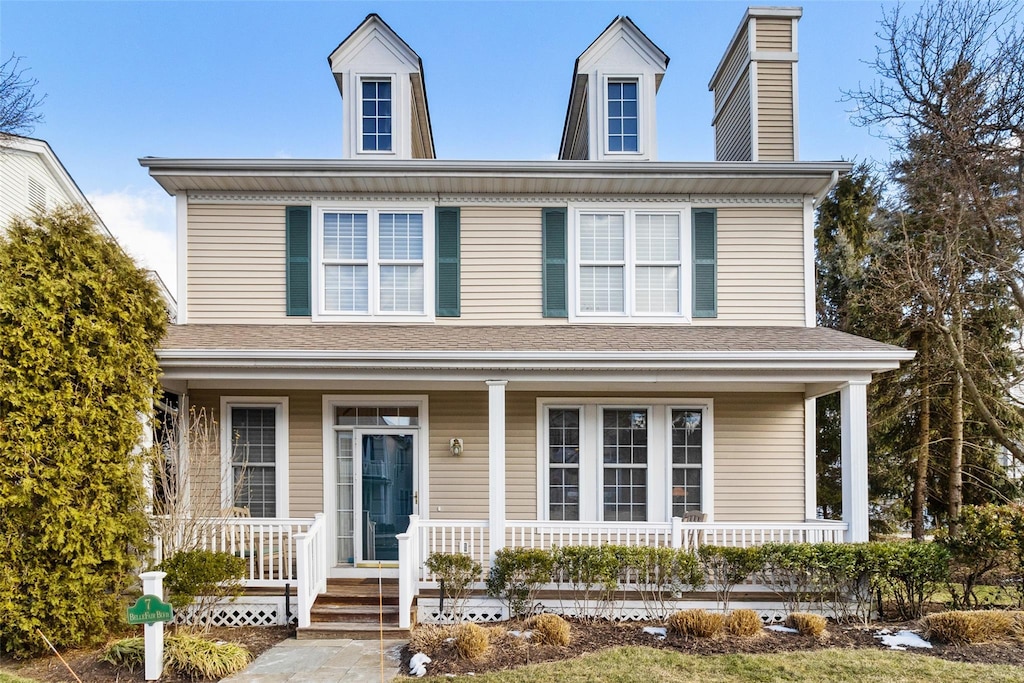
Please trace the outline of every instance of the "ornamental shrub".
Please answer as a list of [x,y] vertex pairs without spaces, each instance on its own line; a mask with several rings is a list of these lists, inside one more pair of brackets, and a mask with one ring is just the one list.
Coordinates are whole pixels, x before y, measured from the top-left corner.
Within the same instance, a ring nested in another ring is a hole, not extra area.
[[742,637],[750,637],[759,636],[764,633],[764,625],[760,616],[757,612],[751,609],[739,609],[732,612],[725,617],[724,624],[725,630],[731,635]]
[[822,616],[818,614],[795,612],[788,615],[786,625],[797,630],[802,635],[816,638],[820,638],[825,634],[827,625],[827,620]]
[[869,549],[877,568],[875,583],[877,589],[891,597],[899,617],[903,619],[916,619],[922,616],[924,603],[949,576],[949,554],[945,547],[935,542],[903,542],[871,543]]
[[62,207],[30,219],[14,219],[0,237],[0,473],[0,651],[24,657],[47,649],[35,630],[40,629],[61,649],[100,639],[123,618],[120,596],[132,582],[147,531],[138,445],[143,432],[140,417],[149,413],[158,387],[158,367],[154,350],[165,330],[167,316],[157,288],[110,237],[102,235],[82,208]]
[[454,627],[455,646],[461,658],[468,659],[475,659],[485,653],[489,647],[489,634],[488,630],[474,623],[463,623]]
[[489,596],[500,598],[508,608],[510,617],[514,618],[526,616],[533,612],[537,604],[537,594],[542,585],[553,581],[554,563],[552,553],[538,549],[516,548],[504,548],[497,552],[487,580],[487,592]]
[[936,535],[936,542],[948,549],[950,560],[950,576],[949,587],[954,607],[961,608],[979,606],[979,601],[975,591],[976,587],[995,572],[1001,570],[1004,574],[1011,573],[1017,557],[1019,539],[1015,531],[1013,521],[1016,511],[1013,506],[998,506],[989,504],[981,506],[964,506],[961,511],[957,534],[951,536],[945,528]]
[[722,614],[698,609],[692,609],[676,612],[667,619],[667,629],[671,634],[687,637],[709,638],[719,635],[724,629],[725,619]]
[[468,555],[459,553],[433,553],[427,558],[426,567],[438,581],[443,582],[444,597],[448,600],[446,612],[440,616],[444,620],[461,621],[469,589],[473,582],[479,579],[482,572],[482,566]]
[[213,623],[210,618],[213,607],[224,598],[236,598],[242,594],[243,588],[242,580],[247,574],[246,560],[230,553],[204,550],[190,550],[177,553],[163,562],[158,568],[167,573],[164,582],[164,586],[169,596],[169,601],[175,610],[192,610],[189,621],[207,628]]
[[973,611],[949,611],[927,615],[920,621],[925,630],[925,638],[955,645],[959,645],[1006,639],[1014,635],[1021,613],[1001,610],[977,610]]
[[614,592],[618,587],[623,567],[624,553],[632,549],[621,546],[602,545],[596,546],[573,545],[557,547],[552,552],[555,574],[559,580],[560,590],[565,585],[572,598],[576,615],[580,617],[599,617],[610,604]]
[[761,569],[763,562],[760,547],[750,547],[746,548],[704,545],[698,549],[698,556],[709,585],[715,590],[717,599],[722,609],[727,610],[733,588]]
[[533,631],[536,641],[543,644],[562,646],[567,646],[570,641],[570,625],[565,619],[558,615],[545,613],[533,616],[526,622],[525,627]]
[[695,553],[689,550],[655,546],[619,546],[617,552],[620,556],[623,569],[627,574],[627,583],[637,590],[648,614],[657,619],[664,619],[673,611],[684,591],[700,590],[705,584],[704,572]]

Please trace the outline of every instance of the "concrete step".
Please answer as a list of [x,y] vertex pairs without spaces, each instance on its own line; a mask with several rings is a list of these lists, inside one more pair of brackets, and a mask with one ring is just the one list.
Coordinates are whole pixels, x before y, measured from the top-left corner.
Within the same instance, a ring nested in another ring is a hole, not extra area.
[[411,635],[409,629],[404,629],[394,625],[384,625],[383,630],[378,626],[367,623],[316,623],[307,628],[297,629],[296,639],[337,639],[374,640],[380,638],[383,631],[383,639],[408,639]]

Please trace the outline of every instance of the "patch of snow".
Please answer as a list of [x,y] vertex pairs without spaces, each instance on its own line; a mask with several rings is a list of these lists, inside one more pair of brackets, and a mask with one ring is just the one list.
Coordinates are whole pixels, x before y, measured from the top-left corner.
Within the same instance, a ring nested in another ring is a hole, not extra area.
[[529,640],[532,639],[533,633],[531,630],[522,631],[514,630],[509,630],[508,633],[514,637],[521,638],[525,640]]
[[421,652],[414,655],[411,659],[409,665],[411,675],[418,677],[424,676],[426,672],[426,664],[431,663],[431,658],[424,653]]
[[800,632],[796,629],[780,625],[770,625],[765,627],[766,629],[778,632],[785,633],[789,633],[796,634]]
[[894,650],[906,650],[911,647],[916,648],[925,648],[930,649],[933,647],[931,643],[925,640],[915,632],[908,630],[902,630],[893,635],[886,629],[878,632],[874,637],[881,640],[883,644]]
[[667,631],[666,627],[643,627],[643,633],[653,635],[657,637],[663,641],[667,635]]

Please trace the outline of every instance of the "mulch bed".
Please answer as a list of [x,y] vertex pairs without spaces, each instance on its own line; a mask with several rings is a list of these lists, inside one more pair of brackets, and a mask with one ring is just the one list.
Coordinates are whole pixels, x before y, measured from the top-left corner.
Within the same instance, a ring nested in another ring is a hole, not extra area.
[[[133,673],[99,660],[104,648],[100,647],[60,653],[76,674],[84,683],[132,683],[145,681],[144,670],[138,669]],[[247,647],[254,658],[277,643],[291,636],[294,631],[288,627],[246,627],[212,628],[207,635],[212,639],[240,643]],[[18,662],[7,658],[0,658],[3,670],[20,676],[48,683],[74,682],[75,680],[55,655]],[[176,683],[191,683],[192,679],[165,669],[161,682]],[[134,632],[126,635],[140,635]],[[166,633],[171,633],[172,629],[167,629]]]
[[[669,637],[662,640],[641,630],[652,623],[635,623],[583,622],[570,620],[572,628],[570,645],[564,647],[534,644],[509,636],[490,648],[485,655],[474,660],[461,659],[451,643],[447,643],[435,653],[429,653],[433,661],[427,666],[428,675],[480,673],[514,668],[536,663],[569,659],[610,647],[627,646],[644,646],[695,655],[744,654],[762,654],[827,649],[889,649],[873,636],[884,627],[892,632],[916,627],[914,622],[874,624],[870,627],[829,624],[827,636],[821,639],[767,630],[760,637],[744,638],[725,636],[710,639]],[[953,646],[934,643],[932,649],[910,649],[911,653],[937,657],[953,661],[1024,666],[1024,650],[1018,642]],[[403,652],[403,672],[408,672],[408,662],[414,653],[407,646]],[[509,623],[501,625],[516,630],[524,629],[522,624]]]

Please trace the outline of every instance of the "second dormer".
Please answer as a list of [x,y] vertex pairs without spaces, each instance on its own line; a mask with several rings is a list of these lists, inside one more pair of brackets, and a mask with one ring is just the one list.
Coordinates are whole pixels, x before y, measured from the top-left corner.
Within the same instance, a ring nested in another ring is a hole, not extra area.
[[657,160],[656,96],[670,58],[659,48],[627,17],[616,18],[576,60],[569,101],[559,154],[559,160],[648,161]]
[[343,159],[434,159],[435,155],[421,59],[377,14],[371,14],[329,55],[328,60],[343,100]]

